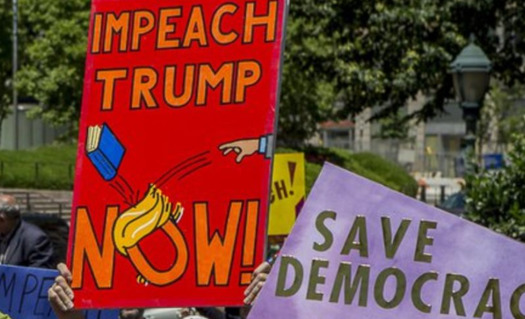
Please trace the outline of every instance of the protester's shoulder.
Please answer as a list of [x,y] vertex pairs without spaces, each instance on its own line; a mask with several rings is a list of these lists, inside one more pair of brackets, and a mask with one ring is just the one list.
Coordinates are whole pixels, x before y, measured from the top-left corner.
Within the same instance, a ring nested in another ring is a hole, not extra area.
[[35,238],[46,238],[48,237],[44,231],[39,227],[36,225],[26,221],[22,220],[21,223],[20,227],[22,231],[23,231],[25,235]]

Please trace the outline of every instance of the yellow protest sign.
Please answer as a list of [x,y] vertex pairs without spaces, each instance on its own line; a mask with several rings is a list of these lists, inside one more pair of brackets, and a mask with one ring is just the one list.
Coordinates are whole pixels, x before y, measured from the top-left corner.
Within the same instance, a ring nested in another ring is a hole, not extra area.
[[305,197],[305,162],[303,153],[290,153],[288,154],[275,154],[273,164],[273,173],[271,187],[270,213],[269,218],[268,235],[286,235],[290,233],[297,216],[303,205]]

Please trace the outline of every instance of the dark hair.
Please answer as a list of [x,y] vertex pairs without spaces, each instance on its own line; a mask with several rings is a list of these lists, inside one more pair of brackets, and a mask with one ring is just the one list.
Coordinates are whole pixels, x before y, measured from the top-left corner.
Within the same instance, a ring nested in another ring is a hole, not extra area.
[[0,213],[2,213],[7,217],[11,219],[16,219],[20,218],[20,209],[18,204],[14,204],[4,201],[0,201]]

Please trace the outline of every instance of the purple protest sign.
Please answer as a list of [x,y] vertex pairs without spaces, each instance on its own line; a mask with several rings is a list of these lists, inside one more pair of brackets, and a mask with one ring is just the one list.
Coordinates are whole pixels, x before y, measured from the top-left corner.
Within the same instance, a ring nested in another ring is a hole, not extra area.
[[525,245],[408,197],[327,163],[315,185],[250,315],[248,319],[349,318],[367,319],[392,318],[430,319],[435,318],[525,318]]

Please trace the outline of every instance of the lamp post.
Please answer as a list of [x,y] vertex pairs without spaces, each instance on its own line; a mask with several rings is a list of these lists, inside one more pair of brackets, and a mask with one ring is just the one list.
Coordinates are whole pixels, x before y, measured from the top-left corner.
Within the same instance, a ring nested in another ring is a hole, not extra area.
[[17,151],[19,147],[19,119],[18,100],[18,96],[16,86],[16,77],[18,69],[18,0],[12,0],[13,12],[13,31],[12,29],[13,37],[13,49],[12,72],[12,98],[14,117],[14,147]]
[[463,118],[466,124],[466,133],[462,141],[462,152],[464,156],[475,153],[477,123],[479,119],[484,97],[489,87],[490,79],[490,73],[492,69],[492,63],[480,47],[476,46],[473,42],[473,38],[471,38],[470,44],[466,46],[450,65],[450,72],[452,73],[454,86],[456,94],[459,104],[463,111]]

